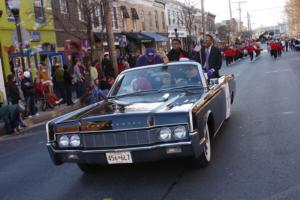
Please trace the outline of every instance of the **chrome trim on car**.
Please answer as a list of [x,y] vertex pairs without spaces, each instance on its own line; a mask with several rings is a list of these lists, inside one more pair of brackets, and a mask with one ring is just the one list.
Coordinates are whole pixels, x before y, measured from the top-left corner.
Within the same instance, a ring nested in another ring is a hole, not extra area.
[[99,153],[114,152],[133,151],[149,150],[154,149],[168,147],[184,146],[191,145],[192,143],[192,141],[186,141],[188,142],[183,142],[171,143],[155,145],[150,146],[138,147],[129,148],[115,149],[111,149],[93,150],[60,150],[54,149],[50,142],[46,144],[46,145],[52,149],[55,153]]
[[185,123],[178,123],[174,124],[169,124],[159,125],[152,127],[146,127],[132,128],[122,129],[114,130],[92,131],[88,131],[80,132],[82,131],[76,132],[70,132],[58,133],[54,133],[57,135],[66,134],[83,133],[105,133],[116,132],[127,131],[131,131],[142,130],[140,131],[146,130],[158,128],[164,127],[168,127],[170,126],[174,127],[182,125],[182,126],[186,126],[189,124]]

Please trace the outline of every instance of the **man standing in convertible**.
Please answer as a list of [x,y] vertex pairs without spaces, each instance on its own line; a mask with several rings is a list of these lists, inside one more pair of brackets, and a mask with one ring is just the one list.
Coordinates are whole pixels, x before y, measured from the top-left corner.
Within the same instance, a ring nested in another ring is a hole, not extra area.
[[204,71],[207,73],[209,79],[210,78],[220,78],[219,71],[222,65],[222,58],[221,51],[213,45],[213,38],[211,35],[207,34],[205,37],[204,44],[204,48],[201,49],[200,56],[200,62]]

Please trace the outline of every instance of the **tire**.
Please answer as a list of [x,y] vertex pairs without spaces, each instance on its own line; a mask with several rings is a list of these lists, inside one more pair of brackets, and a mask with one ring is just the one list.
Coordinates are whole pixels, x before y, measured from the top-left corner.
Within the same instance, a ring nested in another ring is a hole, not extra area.
[[203,147],[203,151],[201,155],[197,158],[194,158],[193,162],[196,167],[200,167],[203,168],[207,166],[210,162],[211,161],[212,149],[211,140],[209,130],[207,122],[204,129],[204,133],[205,141]]
[[97,172],[97,170],[99,166],[90,164],[83,163],[85,164],[81,163],[79,163],[77,164],[81,171],[85,173],[90,174]]

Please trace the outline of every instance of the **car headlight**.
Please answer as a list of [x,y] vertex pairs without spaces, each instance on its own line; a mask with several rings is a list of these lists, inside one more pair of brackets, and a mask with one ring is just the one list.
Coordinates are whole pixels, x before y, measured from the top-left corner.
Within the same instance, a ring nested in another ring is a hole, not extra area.
[[159,139],[163,141],[167,141],[171,140],[172,134],[172,132],[170,128],[162,128],[160,131],[159,135]]
[[187,133],[186,128],[183,126],[178,126],[180,127],[176,127],[173,132],[174,133],[174,137],[177,139],[182,139],[186,137]]
[[59,146],[62,147],[68,147],[70,143],[68,136],[64,135],[60,137],[59,140]]
[[75,147],[79,147],[80,145],[81,144],[79,135],[72,135],[70,138],[70,146]]

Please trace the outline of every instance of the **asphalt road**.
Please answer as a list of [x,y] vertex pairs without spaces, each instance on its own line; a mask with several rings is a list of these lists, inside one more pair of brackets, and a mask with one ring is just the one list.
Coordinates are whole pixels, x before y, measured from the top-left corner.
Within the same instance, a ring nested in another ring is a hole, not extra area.
[[223,67],[222,73],[234,73],[237,78],[237,94],[233,108],[233,114],[230,120],[223,125],[214,145],[212,162],[206,169],[194,169],[182,160],[107,168],[94,175],[85,175],[74,164],[66,164],[58,167],[53,165],[48,155],[45,145],[45,136],[44,127],[38,127],[19,136],[0,138],[0,199],[5,200],[42,200],[67,200],[72,199],[101,200],[106,198],[116,200],[176,200],[243,200],[279,200],[300,199],[300,100],[300,52],[293,52],[285,54],[275,62],[265,53],[254,64],[246,60],[229,67]]

